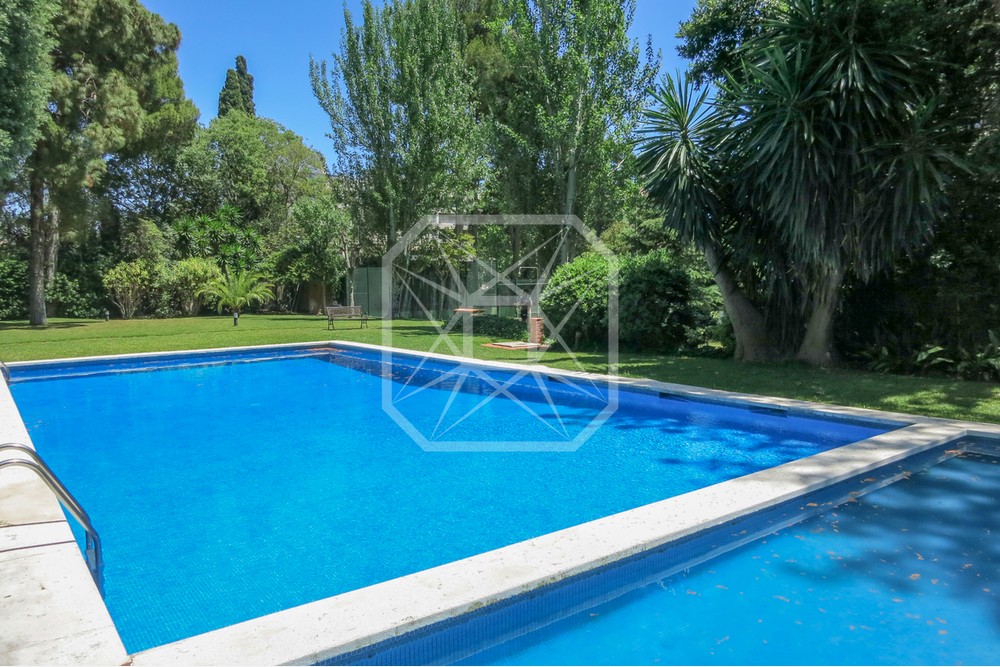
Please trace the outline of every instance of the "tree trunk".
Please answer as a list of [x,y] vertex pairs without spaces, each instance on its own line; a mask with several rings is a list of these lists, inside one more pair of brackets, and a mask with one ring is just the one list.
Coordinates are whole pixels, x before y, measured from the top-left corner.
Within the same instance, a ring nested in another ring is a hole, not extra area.
[[736,343],[734,359],[740,361],[764,361],[773,360],[777,355],[768,337],[764,317],[752,302],[743,294],[729,270],[725,266],[718,250],[714,245],[706,244],[703,250],[707,262],[723,298],[725,309],[733,326]]
[[[577,170],[575,157],[571,161],[566,176],[566,193],[563,212],[565,216],[573,215],[573,211],[575,204],[577,181]],[[563,231],[562,237],[559,248],[560,250],[560,264],[568,263],[570,259],[570,227],[565,227]]]
[[31,228],[30,251],[29,313],[31,326],[45,326],[47,322],[45,297],[46,285],[46,261],[48,257],[46,242],[48,235],[46,227],[44,183],[37,172],[31,174],[29,190],[30,224]]
[[513,225],[509,228],[510,234],[512,257],[512,265],[517,263],[521,257],[521,227],[517,225]]
[[[59,213],[56,207],[50,205],[46,222],[45,251],[45,292],[49,295],[54,288],[54,280],[57,268],[60,233]],[[48,317],[53,317],[57,314],[56,309],[57,304],[50,302],[46,298],[46,311]]]
[[818,288],[813,291],[812,308],[806,326],[805,335],[796,357],[801,361],[820,366],[828,366],[835,363],[835,359],[832,340],[834,315],[839,302],[840,289],[843,278],[843,270],[838,268],[825,272]]

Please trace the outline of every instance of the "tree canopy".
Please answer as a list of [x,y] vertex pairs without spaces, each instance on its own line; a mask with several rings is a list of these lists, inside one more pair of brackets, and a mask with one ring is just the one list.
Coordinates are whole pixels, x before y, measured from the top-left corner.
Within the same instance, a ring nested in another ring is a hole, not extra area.
[[11,176],[18,164],[30,151],[34,144],[45,107],[51,69],[48,60],[51,42],[48,30],[55,8],[55,0],[9,0],[0,7],[0,179]]

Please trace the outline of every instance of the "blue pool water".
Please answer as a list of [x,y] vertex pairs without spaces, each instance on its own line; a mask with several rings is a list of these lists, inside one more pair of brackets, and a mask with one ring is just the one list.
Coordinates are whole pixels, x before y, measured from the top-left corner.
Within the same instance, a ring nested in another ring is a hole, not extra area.
[[993,664],[1000,655],[1000,511],[1000,459],[967,454],[948,461],[696,567],[686,573],[667,578],[469,658],[469,664]]
[[[412,369],[393,369],[394,380],[381,377],[377,356],[364,352],[307,354],[287,350],[268,354],[260,352],[160,360],[153,372],[125,372],[150,367],[148,361],[15,368],[12,392],[37,448],[91,514],[105,544],[105,600],[128,650],[132,652],[459,559],[875,435],[886,428],[755,412],[623,391],[618,411],[576,452],[430,452],[422,450],[380,408],[383,382],[394,391]],[[483,402],[483,393],[470,381],[454,394],[443,384],[409,397],[410,409],[424,405],[431,416],[443,405],[470,407],[470,416],[451,432],[462,438],[477,433],[514,434],[520,439],[549,437],[553,429],[542,420],[526,418],[525,405],[546,418],[558,401],[561,428],[569,432],[600,409],[599,402],[528,383],[511,398]]]

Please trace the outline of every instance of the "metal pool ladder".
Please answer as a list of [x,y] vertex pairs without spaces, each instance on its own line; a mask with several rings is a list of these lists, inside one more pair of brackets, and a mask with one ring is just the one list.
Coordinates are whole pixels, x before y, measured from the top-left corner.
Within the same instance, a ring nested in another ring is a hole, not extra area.
[[0,373],[8,385],[10,384],[10,371],[6,363],[0,358]]
[[85,560],[99,591],[103,596],[103,560],[101,542],[98,534],[93,526],[88,514],[35,450],[21,443],[2,443],[0,447],[0,452],[12,451],[26,455],[29,459],[17,458],[0,459],[0,469],[11,466],[25,467],[35,472],[55,494],[61,503],[83,528],[86,534],[85,547]]

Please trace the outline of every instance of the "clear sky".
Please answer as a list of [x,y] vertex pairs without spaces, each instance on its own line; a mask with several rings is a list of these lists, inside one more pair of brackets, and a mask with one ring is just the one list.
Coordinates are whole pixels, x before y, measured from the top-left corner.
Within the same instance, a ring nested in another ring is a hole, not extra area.
[[[226,70],[233,67],[236,55],[242,54],[247,58],[249,71],[255,77],[255,100],[258,115],[272,118],[304,137],[307,143],[330,157],[330,142],[325,136],[329,129],[328,119],[313,97],[308,76],[309,55],[326,60],[338,48],[343,22],[343,0],[142,0],[148,8],[179,26],[183,39],[179,54],[181,75],[188,95],[201,110],[201,122],[206,125],[217,113],[218,95],[225,79]],[[645,44],[646,35],[651,35],[654,48],[663,51],[662,71],[671,72],[684,66],[675,49],[678,23],[691,14],[696,0],[637,0],[637,8],[631,34]],[[356,18],[360,13],[360,0],[347,0],[347,6]]]

